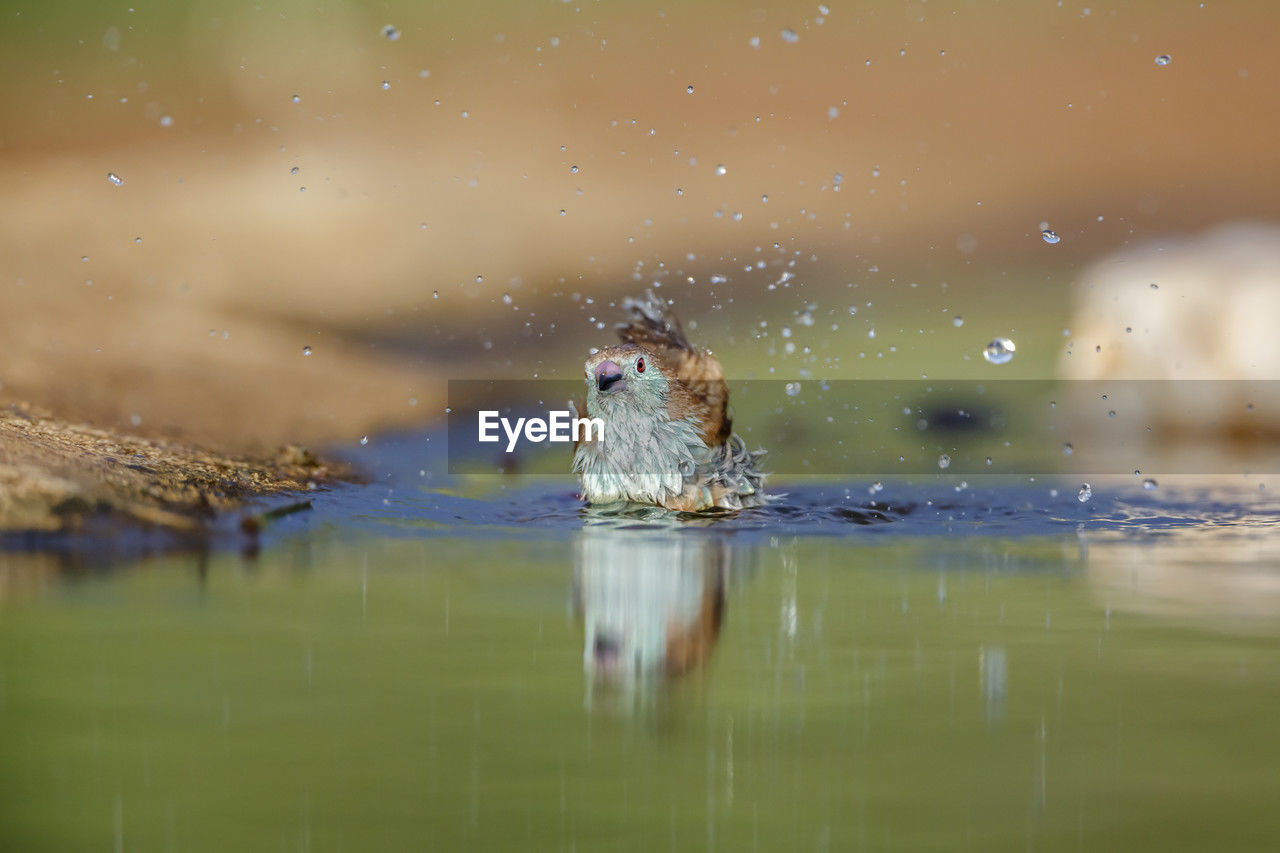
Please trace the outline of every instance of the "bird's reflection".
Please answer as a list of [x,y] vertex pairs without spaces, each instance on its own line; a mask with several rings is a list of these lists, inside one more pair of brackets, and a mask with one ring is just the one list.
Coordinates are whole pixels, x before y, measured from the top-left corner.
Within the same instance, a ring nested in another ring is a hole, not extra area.
[[644,695],[704,667],[714,652],[725,616],[727,581],[733,569],[733,550],[723,537],[709,531],[626,530],[607,527],[586,527],[579,535],[575,550],[574,605],[584,627],[584,666],[588,684],[588,701],[599,690],[621,695]]

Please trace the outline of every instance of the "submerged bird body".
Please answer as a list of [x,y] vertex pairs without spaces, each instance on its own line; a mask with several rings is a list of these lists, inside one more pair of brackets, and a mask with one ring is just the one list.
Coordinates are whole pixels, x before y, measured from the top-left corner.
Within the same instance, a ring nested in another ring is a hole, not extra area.
[[627,300],[630,319],[617,327],[622,343],[594,353],[585,364],[587,387],[585,409],[579,404],[580,414],[603,421],[603,438],[578,444],[573,467],[581,475],[583,499],[592,504],[626,502],[655,505],[673,510],[693,512],[718,508],[734,510],[764,504],[763,478],[756,464],[761,451],[749,452],[741,438],[732,433],[728,412],[728,391],[718,359],[712,353],[692,347],[665,302],[650,291],[645,300]]

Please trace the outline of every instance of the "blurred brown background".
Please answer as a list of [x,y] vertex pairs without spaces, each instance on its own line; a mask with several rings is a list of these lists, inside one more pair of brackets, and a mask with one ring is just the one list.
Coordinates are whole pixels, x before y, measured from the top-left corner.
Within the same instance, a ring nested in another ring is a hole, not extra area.
[[[658,280],[737,375],[958,376],[982,366],[976,355],[994,334],[1014,334],[1019,354],[1008,375],[1045,375],[1061,351],[1066,287],[1085,263],[1131,241],[1280,213],[1276,157],[1280,8],[1265,2],[982,3],[960,2],[613,4],[566,2],[462,4],[209,2],[3,6],[3,113],[0,148],[0,402],[32,401],[68,418],[233,446],[353,440],[371,430],[429,423],[441,415],[447,378],[575,376],[587,346],[608,341],[609,301]],[[788,352],[774,330],[806,312],[817,321],[797,325],[799,350]],[[1056,246],[1040,239],[1042,221],[1062,237]]]

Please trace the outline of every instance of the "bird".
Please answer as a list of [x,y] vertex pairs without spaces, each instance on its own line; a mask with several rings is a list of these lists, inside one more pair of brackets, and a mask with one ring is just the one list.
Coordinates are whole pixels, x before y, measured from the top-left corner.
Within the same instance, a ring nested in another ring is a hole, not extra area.
[[669,304],[650,289],[642,299],[626,298],[622,306],[628,317],[616,327],[621,343],[593,352],[585,362],[586,398],[575,402],[580,417],[601,420],[601,434],[576,444],[572,468],[581,478],[581,497],[589,504],[637,504],[654,506],[677,512],[732,511],[761,506],[767,502],[759,461],[764,450],[749,451],[744,441],[732,429],[727,386],[719,359],[709,350],[692,346]]

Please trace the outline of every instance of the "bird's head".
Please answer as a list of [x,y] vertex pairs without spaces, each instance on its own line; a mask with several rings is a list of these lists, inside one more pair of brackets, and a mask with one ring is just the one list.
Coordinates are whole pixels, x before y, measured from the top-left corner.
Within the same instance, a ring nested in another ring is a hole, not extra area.
[[638,346],[625,344],[602,349],[593,354],[585,363],[588,410],[595,415],[624,408],[637,412],[665,410],[669,381],[657,359],[653,354]]

